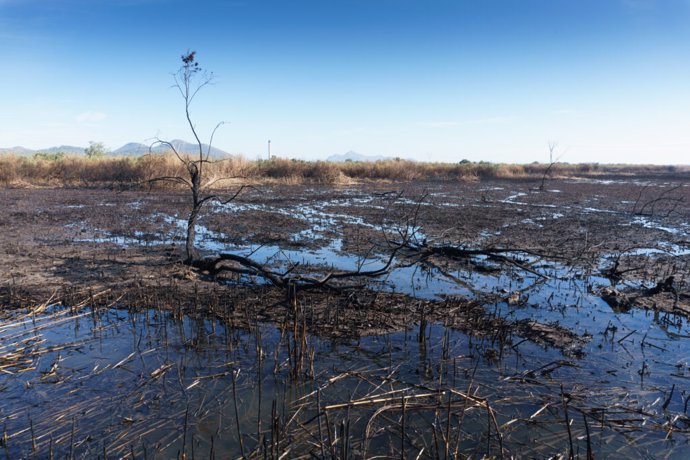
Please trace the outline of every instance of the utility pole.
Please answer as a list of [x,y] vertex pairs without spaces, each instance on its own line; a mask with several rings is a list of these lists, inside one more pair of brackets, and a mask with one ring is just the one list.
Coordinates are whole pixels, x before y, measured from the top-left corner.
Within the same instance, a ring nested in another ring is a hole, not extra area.
[[271,160],[272,156],[271,155],[271,140],[268,140],[268,160]]

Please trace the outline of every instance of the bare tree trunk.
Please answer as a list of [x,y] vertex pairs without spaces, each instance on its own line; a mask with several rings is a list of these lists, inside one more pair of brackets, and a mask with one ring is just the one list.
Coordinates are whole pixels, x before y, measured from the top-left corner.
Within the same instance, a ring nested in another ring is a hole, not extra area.
[[186,249],[186,263],[191,263],[199,258],[199,256],[195,246],[195,239],[196,233],[195,226],[203,203],[200,199],[201,181],[201,176],[198,168],[195,163],[190,163],[188,167],[191,180],[191,186],[193,202],[193,206],[189,216],[187,226]]
[[195,206],[192,210],[189,217],[187,225],[186,246],[186,258],[185,262],[189,264],[196,260],[198,260],[199,256],[195,246],[195,240],[196,232],[195,228],[200,208],[201,207]]

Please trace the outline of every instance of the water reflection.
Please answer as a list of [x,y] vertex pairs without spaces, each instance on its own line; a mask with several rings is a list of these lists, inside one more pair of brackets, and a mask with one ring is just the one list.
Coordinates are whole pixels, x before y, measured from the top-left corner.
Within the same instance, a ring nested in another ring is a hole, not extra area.
[[[689,374],[690,348],[682,338],[690,335],[685,319],[639,311],[619,316],[599,306],[567,315],[540,313],[545,318],[559,317],[563,323],[590,330],[594,336],[585,349],[585,359],[564,358],[562,351],[513,337],[503,341],[495,337],[473,337],[435,323],[392,334],[335,342],[310,336],[294,337],[293,331],[260,324],[251,330],[234,328],[223,321],[186,316],[178,318],[166,311],[85,310],[77,312],[57,306],[45,314],[6,318],[0,327],[2,400],[0,414],[5,436],[3,446],[9,458],[64,456],[88,457],[129,455],[165,458],[189,456],[222,458],[283,452],[321,454],[322,450],[367,457],[387,453],[404,445],[410,455],[448,450],[464,455],[487,455],[548,456],[566,453],[571,443],[564,425],[564,401],[569,406],[573,443],[584,453],[588,439],[597,456],[679,455],[687,448],[686,382]],[[501,304],[496,314],[516,317],[536,311],[530,308],[512,310]],[[293,371],[299,346],[304,364],[297,376]],[[625,433],[635,430],[634,441]]]

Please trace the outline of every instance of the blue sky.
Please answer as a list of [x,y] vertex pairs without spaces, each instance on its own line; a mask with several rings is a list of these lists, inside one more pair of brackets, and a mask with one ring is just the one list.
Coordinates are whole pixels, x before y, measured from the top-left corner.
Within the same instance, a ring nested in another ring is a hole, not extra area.
[[370,155],[398,156],[427,161],[474,161],[515,162],[548,161],[548,141],[557,141],[559,158],[567,162],[690,163],[690,0],[283,0],[187,1],[173,0],[0,0],[0,145],[39,148],[63,144],[84,145],[97,140],[114,149],[129,141],[144,142],[154,137],[191,139],[179,95],[170,86],[182,52],[195,49],[201,65],[215,74],[215,84],[202,90],[192,109],[200,132],[209,133],[218,121],[230,122],[216,135],[216,147],[252,158],[265,154],[269,138],[275,154],[312,160],[351,150]]

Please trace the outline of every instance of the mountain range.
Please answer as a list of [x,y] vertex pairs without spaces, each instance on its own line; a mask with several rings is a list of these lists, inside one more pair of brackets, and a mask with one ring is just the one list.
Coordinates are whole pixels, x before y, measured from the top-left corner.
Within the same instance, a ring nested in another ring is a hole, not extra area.
[[20,146],[7,148],[0,148],[0,154],[13,154],[21,156],[28,156],[32,155],[36,153],[57,153],[61,152],[67,154],[84,154],[84,147],[69,146],[63,145],[64,146],[59,146],[42,149],[35,150],[26,148]]
[[325,160],[331,162],[343,162],[347,161],[358,162],[373,162],[381,160],[387,160],[392,158],[378,155],[364,155],[353,151],[349,151],[344,154],[336,154],[330,156]]
[[[85,147],[65,145],[42,149],[30,149],[22,147],[0,148],[0,154],[13,154],[21,156],[29,156],[39,153],[46,153],[50,154],[63,153],[70,155],[84,155]],[[152,147],[143,143],[131,142],[107,153],[108,155],[115,156],[141,156],[150,153],[163,153],[169,150],[167,145],[159,144]],[[391,157],[376,155],[364,155],[353,151],[349,151],[344,154],[335,154],[328,157],[325,161],[336,162],[343,162],[347,161],[358,162],[372,162],[391,159]],[[188,142],[179,139],[175,139],[170,142],[178,152],[193,155],[198,153],[198,144]],[[230,157],[229,153],[217,148],[211,147],[211,157],[216,158]],[[204,152],[208,150],[208,145],[203,145]]]
[[[171,150],[166,144],[158,144],[152,147],[140,143],[130,142],[117,149],[109,153],[114,156],[140,156],[149,153],[163,153]],[[185,140],[176,139],[169,142],[178,153],[185,154],[198,154],[199,148],[198,144],[184,141]],[[228,152],[222,150],[211,146],[210,153],[211,158],[221,158],[231,156]],[[204,155],[209,150],[209,145],[202,144]]]
[[[35,150],[22,147],[0,148],[0,154],[5,154],[10,153],[22,156],[30,156],[37,153],[63,153],[71,155],[84,155],[85,147],[63,145]],[[130,142],[116,149],[109,152],[109,155],[116,156],[140,156],[149,153],[163,153],[169,150],[167,145],[160,144],[156,145],[152,148],[148,145],[134,142]],[[190,154],[198,153],[198,144],[188,142],[178,139],[169,141],[179,153]],[[218,158],[230,156],[230,154],[218,148],[211,147],[211,157]],[[208,150],[208,145],[203,145],[204,152]]]

